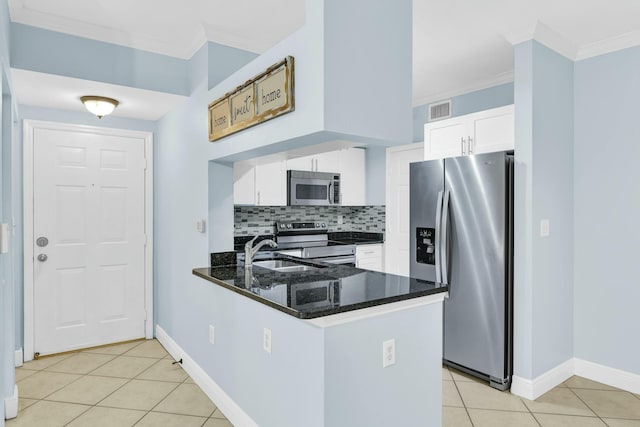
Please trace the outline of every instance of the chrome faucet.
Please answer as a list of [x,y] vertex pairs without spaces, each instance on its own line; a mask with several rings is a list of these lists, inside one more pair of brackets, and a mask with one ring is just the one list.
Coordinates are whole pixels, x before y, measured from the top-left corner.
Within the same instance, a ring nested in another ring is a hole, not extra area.
[[264,246],[268,245],[273,248],[277,248],[277,243],[270,239],[266,239],[261,241],[253,247],[253,244],[259,236],[255,236],[254,238],[245,244],[245,268],[251,268],[253,259],[258,250]]

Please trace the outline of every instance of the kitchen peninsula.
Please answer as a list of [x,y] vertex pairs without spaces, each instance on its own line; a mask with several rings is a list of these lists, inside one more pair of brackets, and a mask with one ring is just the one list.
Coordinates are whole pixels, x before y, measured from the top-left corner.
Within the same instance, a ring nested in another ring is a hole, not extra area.
[[209,302],[216,314],[215,352],[225,353],[224,360],[230,361],[229,375],[214,380],[248,417],[260,426],[371,426],[404,425],[440,426],[441,417],[442,303],[447,287],[439,284],[406,277],[364,270],[348,266],[311,262],[266,252],[247,270],[242,263],[194,269],[193,274],[215,284],[207,292],[216,296]]

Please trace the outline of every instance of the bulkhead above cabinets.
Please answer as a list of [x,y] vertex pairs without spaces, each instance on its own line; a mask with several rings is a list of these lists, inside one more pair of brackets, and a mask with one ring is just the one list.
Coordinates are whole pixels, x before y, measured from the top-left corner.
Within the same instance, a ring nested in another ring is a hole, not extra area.
[[365,149],[352,147],[338,149],[307,155],[291,152],[284,153],[241,161],[234,163],[234,205],[274,206],[287,206],[287,170],[336,173],[340,173],[340,193],[341,205],[350,206],[365,205]]

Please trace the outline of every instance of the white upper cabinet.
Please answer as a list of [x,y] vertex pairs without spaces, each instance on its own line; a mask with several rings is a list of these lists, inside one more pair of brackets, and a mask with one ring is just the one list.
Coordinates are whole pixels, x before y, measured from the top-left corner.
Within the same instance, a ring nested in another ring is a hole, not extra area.
[[252,161],[242,161],[234,163],[234,186],[233,190],[234,196],[234,204],[243,205],[256,205],[255,174],[255,168]]
[[365,150],[357,148],[341,149],[340,154],[339,171],[341,175],[341,204],[347,206],[362,206],[366,204],[365,195]]
[[514,109],[513,105],[496,108],[467,115],[425,124],[425,160],[500,151],[513,149],[515,140],[514,133]]
[[255,160],[248,160],[234,163],[234,204],[239,205],[274,206],[282,206],[286,205],[286,171],[284,168],[284,162],[281,160],[264,163],[255,164]]
[[314,155],[283,160],[275,160],[266,161],[263,157],[234,163],[234,204],[265,206],[286,206],[287,195],[287,181],[286,174],[287,170],[295,170],[340,173],[341,177],[341,205],[365,205],[365,150],[356,148],[349,148],[322,153]]
[[335,173],[339,171],[339,165],[340,153],[342,150],[331,151],[309,156],[299,157],[286,160],[286,170],[294,170]]
[[278,161],[256,165],[255,170],[256,196],[256,205],[261,206],[282,206],[286,205],[286,171],[284,161]]

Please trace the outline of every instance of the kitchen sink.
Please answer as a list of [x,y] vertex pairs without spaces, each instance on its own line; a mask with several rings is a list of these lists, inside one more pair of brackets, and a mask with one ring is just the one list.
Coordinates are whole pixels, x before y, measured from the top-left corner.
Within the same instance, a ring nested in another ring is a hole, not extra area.
[[284,272],[295,272],[312,271],[321,268],[320,266],[316,266],[301,264],[288,260],[267,260],[263,261],[254,261],[253,265],[277,271]]

